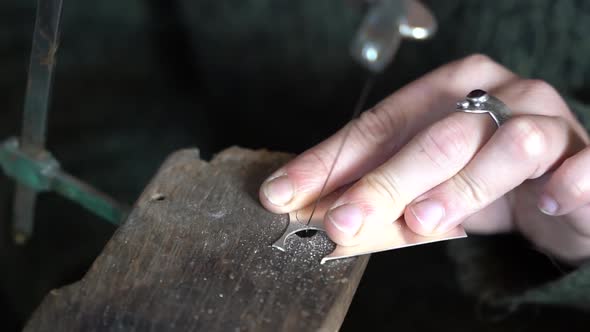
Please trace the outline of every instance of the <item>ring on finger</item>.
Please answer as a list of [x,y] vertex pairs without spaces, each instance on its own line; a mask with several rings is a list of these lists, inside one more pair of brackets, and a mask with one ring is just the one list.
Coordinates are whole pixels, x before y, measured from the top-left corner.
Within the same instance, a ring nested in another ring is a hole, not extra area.
[[511,117],[512,113],[510,109],[499,99],[489,94],[485,91],[480,89],[477,89],[470,92],[466,97],[466,99],[457,103],[457,111],[471,113],[481,114],[486,113],[490,115],[498,127],[502,125]]

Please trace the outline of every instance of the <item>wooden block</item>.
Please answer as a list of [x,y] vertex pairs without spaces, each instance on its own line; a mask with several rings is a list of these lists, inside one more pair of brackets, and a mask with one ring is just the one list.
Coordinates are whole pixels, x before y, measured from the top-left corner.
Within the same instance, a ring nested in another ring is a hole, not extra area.
[[292,156],[284,154],[231,148],[221,153],[210,163],[200,160],[197,150],[183,150],[175,153],[167,160],[136,203],[126,223],[120,227],[86,275],[81,281],[48,294],[27,325],[24,331],[163,331],[167,330],[190,331],[333,331],[340,327],[368,260],[368,255],[320,264],[320,259],[335,247],[321,232],[309,238],[293,237],[286,253],[270,247],[279,238],[287,224],[288,216],[269,213],[259,204],[257,190],[264,178]]

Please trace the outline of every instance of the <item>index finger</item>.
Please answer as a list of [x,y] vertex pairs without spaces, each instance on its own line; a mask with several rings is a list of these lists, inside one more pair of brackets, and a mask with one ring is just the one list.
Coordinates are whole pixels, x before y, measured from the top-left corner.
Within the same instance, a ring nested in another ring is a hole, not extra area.
[[318,196],[335,159],[339,158],[322,195],[327,195],[335,189],[358,179],[366,173],[380,165],[390,157],[419,131],[431,123],[441,118],[453,110],[455,101],[474,88],[478,88],[491,90],[515,78],[515,74],[483,55],[473,55],[463,59],[447,64],[415,81],[394,93],[347,125],[352,127],[339,156],[337,154],[347,130],[343,128],[326,140],[306,151],[273,173],[262,185],[259,194],[262,204],[271,211],[278,213],[287,213],[311,204]]

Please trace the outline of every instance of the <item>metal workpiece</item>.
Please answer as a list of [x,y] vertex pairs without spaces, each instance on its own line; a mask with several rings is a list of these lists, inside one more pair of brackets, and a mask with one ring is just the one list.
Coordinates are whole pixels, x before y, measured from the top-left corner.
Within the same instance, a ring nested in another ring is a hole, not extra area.
[[287,240],[292,236],[299,232],[314,231],[324,231],[323,227],[317,227],[313,225],[308,225],[304,223],[297,221],[292,221],[290,220],[288,224],[286,229],[280,238],[276,242],[272,244],[272,247],[280,250],[284,252],[288,249],[286,249]]
[[370,71],[376,73],[382,72],[392,61],[400,46],[402,39],[424,40],[431,37],[436,32],[437,26],[436,20],[429,10],[421,3],[416,0],[380,0],[373,3],[367,13],[351,44],[351,55],[364,67]]
[[[388,224],[384,224],[380,229],[373,229],[370,234],[365,235],[370,241],[363,241],[359,244],[354,246],[345,246],[337,245],[333,251],[321,259],[319,263],[324,264],[329,261],[369,254],[379,252],[438,242],[463,238],[468,237],[462,226],[458,226],[443,234],[438,234],[430,236],[422,236],[415,233],[408,227],[403,219],[400,219]],[[294,240],[298,238],[295,234],[306,231],[316,231],[325,232],[324,221],[324,216],[327,211],[328,204],[323,204],[308,225],[300,221],[308,218],[302,217],[298,217],[298,214],[307,215],[309,211],[298,211],[289,214],[289,221],[280,239],[275,242],[272,247],[285,252],[287,251],[287,241],[290,239]],[[300,239],[300,241],[306,241],[305,237]]]

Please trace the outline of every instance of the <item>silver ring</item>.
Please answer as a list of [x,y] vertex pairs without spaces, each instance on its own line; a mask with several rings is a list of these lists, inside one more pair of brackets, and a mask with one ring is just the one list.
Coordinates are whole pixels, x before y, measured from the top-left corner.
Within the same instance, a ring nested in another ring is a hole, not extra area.
[[482,113],[486,113],[490,115],[498,127],[505,123],[510,117],[512,112],[510,110],[504,103],[497,98],[490,95],[485,91],[478,89],[470,92],[466,97],[466,99],[457,103],[457,111],[482,114]]

